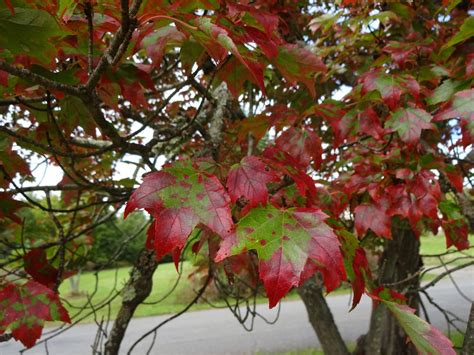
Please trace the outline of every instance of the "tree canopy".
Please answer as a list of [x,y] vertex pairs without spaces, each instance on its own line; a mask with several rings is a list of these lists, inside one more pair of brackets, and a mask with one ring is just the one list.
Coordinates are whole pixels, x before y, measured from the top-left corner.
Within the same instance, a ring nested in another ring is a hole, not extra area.
[[[229,286],[244,270],[258,270],[252,277],[246,274],[250,285],[262,282],[272,308],[294,287],[301,287],[315,275],[321,275],[327,293],[348,281],[353,289],[353,308],[365,294],[391,312],[420,354],[455,354],[450,342],[442,333],[414,314],[408,289],[388,287],[381,268],[369,265],[368,254],[380,257],[389,240],[396,240],[400,225],[416,240],[423,232],[444,233],[447,247],[469,248],[468,232],[473,222],[472,183],[474,124],[474,19],[469,1],[305,1],[133,0],[62,1],[4,0],[0,8],[0,189],[1,257],[0,304],[0,333],[7,333],[30,348],[40,336],[45,320],[70,321],[57,292],[61,282],[75,271],[85,243],[94,243],[91,232],[125,208],[125,216],[140,208],[150,215],[145,251],[154,250],[153,260],[171,254],[177,266],[185,247],[205,254],[209,270],[206,284],[224,269]],[[23,233],[22,208],[45,210],[52,222],[40,228],[54,228],[48,239],[39,241],[32,233]],[[40,166],[58,167],[64,176],[56,184],[41,180],[34,171]]]

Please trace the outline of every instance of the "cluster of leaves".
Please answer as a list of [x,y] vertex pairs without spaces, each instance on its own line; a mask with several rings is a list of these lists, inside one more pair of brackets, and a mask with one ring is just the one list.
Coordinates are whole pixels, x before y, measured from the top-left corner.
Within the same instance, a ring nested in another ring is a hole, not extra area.
[[[317,271],[322,272],[328,293],[349,276],[355,293],[354,307],[364,291],[373,294],[370,284],[364,285],[369,273],[367,259],[357,240],[338,220],[348,208],[355,216],[355,230],[360,240],[370,232],[379,237],[392,239],[392,219],[397,216],[408,220],[412,229],[419,235],[428,227],[436,233],[439,227],[444,228],[448,247],[453,244],[460,250],[468,247],[466,221],[446,199],[433,170],[443,174],[457,191],[463,191],[463,172],[435,148],[443,134],[453,135],[458,123],[462,136],[449,149],[458,145],[465,148],[472,144],[473,129],[470,125],[474,108],[467,98],[474,94],[474,89],[460,90],[472,85],[472,75],[467,71],[456,71],[457,81],[450,93],[441,93],[443,80],[455,59],[442,43],[428,42],[421,34],[409,44],[393,39],[380,50],[380,57],[362,73],[344,102],[329,101],[311,105],[302,112],[293,111],[289,122],[277,122],[291,127],[282,129],[271,121],[276,118],[268,115],[265,130],[274,127],[281,132],[274,144],[266,147],[259,156],[250,155],[228,168],[229,160],[212,167],[210,162],[193,163],[189,160],[179,160],[144,178],[144,182],[132,195],[127,205],[127,212],[144,207],[155,219],[155,226],[148,232],[158,256],[172,252],[177,261],[188,237],[196,226],[221,236],[222,242],[214,257],[215,262],[252,250],[257,253],[260,273],[272,308],[294,286],[299,286]],[[416,23],[414,11],[407,6],[395,6],[382,16],[386,26],[399,26],[404,18]],[[288,58],[298,73],[312,72],[310,81],[299,78],[307,87],[310,94],[314,95],[314,75],[326,69],[312,58],[313,69]],[[323,146],[315,128],[319,125],[332,128],[332,146],[339,149],[339,155],[331,155]],[[342,39],[350,27],[337,26],[315,29],[323,38],[333,31],[338,31],[339,46],[348,46]],[[415,336],[416,331],[404,327],[420,350],[437,348],[436,341],[426,344]],[[400,320],[412,319],[412,310],[387,303]],[[328,187],[317,187],[312,175],[323,173],[332,181]],[[335,169],[322,170],[333,163],[351,165],[334,180]],[[424,76],[416,80],[410,62],[434,61],[425,67],[415,66]],[[437,350],[446,351],[447,341],[443,340]],[[283,76],[293,82],[285,69],[278,68]],[[431,332],[431,328],[421,325],[413,327]],[[420,337],[442,336],[438,331]],[[345,150],[343,145],[353,144],[355,148]],[[335,14],[332,19],[344,16],[342,11]],[[346,37],[355,44],[360,38]],[[335,67],[340,59],[336,57],[331,64]]]
[[0,334],[2,334],[9,328],[13,337],[17,340],[21,341],[25,347],[32,347],[41,336],[45,321],[56,321],[71,322],[68,313],[60,301],[56,286],[61,278],[72,275],[70,274],[61,274],[58,269],[51,265],[47,259],[46,252],[42,249],[33,249],[24,255],[24,269],[29,275],[32,278],[24,283],[11,282],[7,280],[0,289]]
[[[468,248],[467,223],[452,195],[463,190],[463,181],[470,178],[459,154],[474,143],[472,19],[458,1],[428,2],[421,5],[387,2],[364,4],[347,0],[328,11],[324,2],[266,1],[245,2],[223,1],[59,1],[10,0],[0,11],[0,88],[0,94],[15,106],[3,115],[0,133],[0,183],[1,191],[0,218],[12,224],[20,222],[17,212],[25,203],[14,199],[10,186],[21,192],[14,180],[33,176],[24,152],[44,156],[64,171],[64,177],[58,187],[67,206],[76,201],[72,219],[86,219],[88,208],[104,203],[117,208],[128,198],[125,215],[143,208],[155,219],[147,234],[147,246],[154,249],[158,258],[171,253],[176,264],[194,229],[202,230],[193,251],[208,243],[208,258],[230,273],[258,258],[258,273],[273,308],[290,290],[320,272],[329,293],[347,279],[354,290],[353,307],[365,293],[381,299],[372,279],[365,251],[366,241],[392,238],[393,218],[406,219],[418,236],[425,230],[444,230],[448,247]],[[54,290],[66,275],[62,265],[52,266],[41,248],[24,253],[24,268],[31,280],[23,284],[8,280],[0,289],[2,295],[0,332],[10,328],[14,337],[30,347],[39,336],[43,320],[67,319]],[[434,353],[449,353],[445,337],[415,317],[409,309],[389,299],[383,301],[395,315],[419,350]],[[113,181],[118,162],[133,154],[141,158],[138,166],[156,170],[153,153],[165,154],[169,164],[146,175],[134,193],[135,177]],[[16,303],[40,304],[50,306],[31,315],[34,321],[15,311]],[[233,98],[233,106],[218,111],[219,98],[213,96],[225,84]],[[342,100],[330,99],[333,93],[345,85],[351,89]],[[150,126],[155,136],[147,142],[139,135]],[[64,259],[65,242],[58,248]],[[32,254],[40,265],[32,268]]]

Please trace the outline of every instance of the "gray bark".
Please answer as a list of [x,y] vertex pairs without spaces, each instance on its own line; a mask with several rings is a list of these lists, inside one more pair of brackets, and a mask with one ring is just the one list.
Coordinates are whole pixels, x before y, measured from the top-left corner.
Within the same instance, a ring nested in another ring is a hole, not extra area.
[[[407,222],[395,218],[392,222],[392,240],[386,240],[384,251],[379,263],[378,278],[378,284],[387,286],[401,293],[406,294],[409,306],[418,310],[418,293],[409,291],[419,289],[419,278],[416,273],[423,264],[419,252],[419,241]],[[406,335],[388,309],[382,303],[372,309],[369,332],[364,336],[360,338],[357,345],[356,354],[379,355],[392,355],[413,354],[417,353],[413,345],[407,342]]]
[[468,323],[464,338],[463,344],[461,352],[461,355],[470,355],[474,354],[474,301],[471,306],[470,314]]
[[124,336],[129,323],[136,309],[149,295],[152,289],[152,277],[157,267],[157,263],[154,251],[143,249],[140,253],[136,262],[130,274],[130,277],[122,291],[122,304],[107,341],[105,345],[105,355],[114,355],[118,354],[122,340]]
[[319,281],[314,277],[313,277],[297,290],[306,307],[309,319],[310,322],[321,344],[323,350],[325,354],[338,355],[345,355],[349,353],[335,322],[327,303],[322,293],[322,287]]

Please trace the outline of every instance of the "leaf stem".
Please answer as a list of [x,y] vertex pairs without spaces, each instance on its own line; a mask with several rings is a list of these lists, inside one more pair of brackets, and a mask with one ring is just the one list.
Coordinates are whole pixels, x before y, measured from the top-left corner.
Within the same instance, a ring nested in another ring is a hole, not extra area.
[[173,17],[164,15],[155,15],[145,20],[147,21],[151,21],[159,19],[167,19],[180,24],[192,30],[198,30],[198,27],[193,26],[183,21]]

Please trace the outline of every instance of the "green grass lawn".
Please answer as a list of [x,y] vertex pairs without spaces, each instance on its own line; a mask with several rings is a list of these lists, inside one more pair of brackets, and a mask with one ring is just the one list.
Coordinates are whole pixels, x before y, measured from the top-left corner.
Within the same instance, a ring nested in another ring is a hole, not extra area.
[[[88,306],[88,311],[92,310],[91,305],[97,308],[112,298],[110,305],[97,310],[95,318],[99,321],[110,313],[113,319],[117,313],[121,302],[121,296],[117,294],[125,284],[129,276],[130,267],[123,267],[123,268],[104,270],[97,273],[88,272],[80,275],[80,286],[79,284],[80,295],[72,295],[70,283],[66,280],[62,285],[60,289],[61,295],[69,303],[67,306],[72,316],[79,311],[78,307]],[[179,275],[173,263],[160,264],[153,278],[153,290],[146,302],[151,304],[144,304],[138,307],[134,316],[147,316],[179,312],[194,296],[194,282],[188,278],[189,275],[193,268],[189,262],[184,262],[182,268],[182,275],[180,280],[175,289],[174,286],[177,280]],[[194,309],[204,308],[209,307],[204,304],[197,304]],[[90,321],[94,320],[94,316],[90,315],[83,320]],[[170,293],[168,297],[164,297],[174,288],[174,291]],[[87,314],[86,310],[81,314]]]
[[[81,313],[81,317],[85,316],[84,321],[89,322],[94,320],[94,314],[86,315],[92,312],[92,307],[99,308],[95,313],[95,320],[107,319],[108,313],[113,319],[117,313],[121,303],[121,296],[117,293],[121,290],[129,276],[129,267],[101,271],[97,273],[85,272],[80,275],[79,295],[72,295],[70,284],[68,280],[63,283],[60,290],[62,296],[67,302],[67,307],[71,315],[78,313],[81,307],[86,307]],[[178,284],[174,287],[179,275],[172,263],[166,264],[160,264],[153,278],[153,290],[145,304],[139,306],[135,313],[137,317],[176,313],[183,309],[195,296],[195,291],[201,286],[196,278],[188,276],[194,271],[191,262],[185,261],[182,266],[182,275]],[[441,254],[445,251],[445,240],[443,236],[426,236],[421,238],[421,253],[427,255]],[[458,252],[442,257],[445,262],[465,255]],[[192,310],[207,309],[211,307],[203,301],[193,306]],[[426,258],[423,259],[426,265],[433,265],[440,262],[437,258]],[[351,292],[347,287],[334,291],[329,295],[334,295]],[[298,295],[293,291],[284,299],[289,300],[297,299]],[[220,307],[225,307],[225,303],[217,300],[214,304]],[[261,303],[268,302],[264,297],[259,297],[256,302]],[[474,249],[469,249],[465,253],[474,257]],[[99,307],[106,304],[112,297],[116,297],[110,302],[110,306]],[[424,279],[431,279],[434,275],[428,274]],[[474,237],[470,236],[470,240],[474,245]]]
[[[440,264],[440,261],[438,257],[427,257],[427,255],[435,255],[443,253],[449,250],[449,254],[442,256],[442,260],[445,262],[449,262],[451,261],[456,265],[463,263],[465,263],[467,259],[464,257],[474,257],[474,247],[460,252],[453,246],[446,250],[446,243],[445,236],[441,234],[435,236],[430,234],[431,235],[421,236],[421,244],[420,253],[424,256],[423,260],[425,265],[433,265]],[[471,246],[474,246],[474,235],[470,235],[469,239]]]

